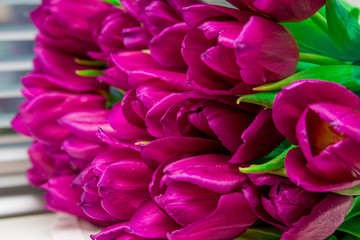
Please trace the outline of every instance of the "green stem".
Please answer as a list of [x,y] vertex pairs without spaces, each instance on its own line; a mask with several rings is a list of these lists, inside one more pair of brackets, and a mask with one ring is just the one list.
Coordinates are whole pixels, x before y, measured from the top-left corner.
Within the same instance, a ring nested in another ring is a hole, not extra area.
[[120,2],[117,0],[101,0],[104,2],[117,6],[121,6]]
[[75,62],[81,65],[90,66],[106,67],[107,66],[106,62],[102,61],[91,60],[87,60],[83,59],[75,58]]
[[348,65],[348,64],[337,59],[321,55],[316,54],[304,53],[300,53],[299,56],[299,61],[317,64],[320,65]]
[[105,74],[102,70],[94,69],[89,69],[87,70],[76,70],[75,73],[80,76],[87,77],[95,77],[103,75],[105,75]]
[[317,12],[317,13],[314,14],[311,18],[312,21],[322,29],[325,33],[329,34],[328,26],[326,18],[324,18],[321,14]]
[[257,165],[251,165],[250,167],[244,168],[239,168],[240,172],[245,173],[256,173],[271,172],[284,167],[284,162],[286,155],[292,148],[296,147],[295,145],[291,145],[289,148],[284,151],[279,155],[271,160],[263,164]]

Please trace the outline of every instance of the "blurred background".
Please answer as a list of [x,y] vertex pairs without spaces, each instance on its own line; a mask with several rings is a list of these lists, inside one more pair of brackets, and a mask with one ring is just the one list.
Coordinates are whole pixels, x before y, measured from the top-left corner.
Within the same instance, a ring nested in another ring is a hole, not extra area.
[[17,133],[11,128],[10,122],[17,112],[17,106],[23,99],[21,92],[21,82],[20,77],[24,75],[32,69],[32,65],[34,38],[36,34],[37,30],[32,24],[29,13],[40,4],[40,0],[0,0],[0,218],[37,213],[43,211],[42,192],[29,185],[25,176],[26,169],[30,168],[30,163],[27,156],[27,149],[31,140]]

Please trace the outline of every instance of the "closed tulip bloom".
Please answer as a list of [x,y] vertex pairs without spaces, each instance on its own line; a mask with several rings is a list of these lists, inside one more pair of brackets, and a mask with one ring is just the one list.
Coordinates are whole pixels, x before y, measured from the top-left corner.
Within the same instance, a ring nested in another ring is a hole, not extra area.
[[[50,1],[44,1],[42,5],[32,12],[31,16],[34,23],[40,31],[37,40],[38,44],[52,47],[60,49],[60,50],[75,54],[85,55],[87,51],[99,49],[91,37],[91,31],[88,20],[93,15],[106,10],[112,9],[111,5],[105,3],[101,1],[93,0],[70,1],[68,0],[52,0]],[[82,8],[82,12],[78,10]]]
[[275,124],[279,131],[294,144],[300,146],[291,150],[287,155],[285,161],[285,167],[290,180],[309,191],[321,192],[343,190],[358,185],[360,181],[359,169],[360,165],[359,158],[360,151],[358,145],[360,141],[359,134],[360,125],[359,120],[360,99],[355,94],[338,84],[330,82],[315,80],[306,80],[293,83],[278,94],[275,100],[273,110],[273,116]]
[[46,190],[45,199],[47,202],[46,209],[53,211],[58,211],[68,213],[76,216],[91,222],[97,225],[102,226],[107,226],[113,222],[108,221],[104,221],[92,218],[88,216],[84,213],[82,209],[79,205],[82,189],[76,187],[72,185],[72,182],[77,175],[69,175],[53,178],[41,187]]
[[83,169],[99,154],[107,150],[108,147],[97,135],[99,127],[110,135],[116,135],[114,130],[109,125],[106,121],[108,114],[108,110],[103,109],[101,110],[77,111],[67,114],[58,120],[61,126],[65,127],[71,134],[63,142],[61,146],[62,150],[69,154],[71,163],[78,169]]
[[[87,69],[90,67],[77,64],[75,61],[76,56],[52,48],[42,47],[36,47],[35,52],[36,56],[34,60],[34,70],[32,74],[36,77],[41,77],[46,79],[49,84],[53,84],[58,86],[69,91],[78,92],[93,91],[93,92],[99,89],[106,89],[107,87],[105,84],[101,83],[94,77],[88,77],[80,76],[75,73],[78,70],[82,70]],[[44,85],[47,86],[48,84]]]
[[29,157],[32,164],[32,168],[27,171],[27,177],[30,182],[34,185],[38,187],[45,183],[54,176],[55,169],[54,168],[54,161],[48,154],[46,145],[42,144],[38,142],[34,142],[29,148],[28,151]]
[[[227,163],[228,159],[227,155],[221,154],[221,146],[209,148],[211,144],[216,145],[212,142],[204,139],[188,138],[163,138],[152,142],[145,146],[142,151],[142,156],[145,162],[154,166],[157,163],[161,163],[155,172],[150,187],[150,193],[157,204],[173,219],[182,227],[168,234],[168,238],[173,240],[182,239],[215,239],[219,240],[232,239],[244,231],[256,221],[256,219],[243,195],[239,190],[246,177],[238,171],[238,166]],[[162,146],[161,150],[158,146]]]
[[[128,29],[126,28],[140,27],[140,22],[139,22],[129,14],[123,10],[118,8],[114,8],[109,10],[100,12],[89,18],[89,21],[92,32],[92,35],[94,40],[100,48],[102,52],[94,53],[95,52],[90,53],[91,57],[96,55],[96,59],[106,60],[110,53],[116,53],[125,49],[124,41],[124,37],[123,30]],[[146,39],[146,45],[150,39]]]
[[77,111],[79,109],[85,110],[92,109],[103,109],[105,104],[105,100],[102,96],[89,94],[78,95],[61,92],[50,91],[43,94],[36,96],[27,103],[22,110],[19,116],[21,122],[27,129],[31,135],[33,137],[41,142],[58,146],[61,145],[63,140],[70,135],[71,132],[57,122],[63,116],[71,112]]
[[331,235],[342,223],[349,208],[352,201],[352,196],[344,196],[332,193],[324,194],[309,192],[299,187],[292,183],[286,178],[268,174],[249,174],[250,183],[244,186],[244,194],[255,213],[259,218],[277,228],[283,232],[281,240],[300,239],[325,239]]
[[150,197],[148,187],[153,172],[141,159],[138,151],[128,148],[118,148],[109,150],[97,156],[94,160],[77,178],[73,183],[77,186],[82,186],[84,190],[81,197],[81,201],[80,205],[86,214],[95,219],[106,220],[117,222],[129,220],[141,203]]
[[164,1],[160,0],[141,0],[137,1],[125,0],[121,1],[125,9],[143,24],[145,29],[149,32],[154,36],[160,33],[164,29],[182,21],[182,9],[188,6],[199,3],[199,1],[195,0],[176,1],[172,0],[168,0]]
[[[173,98],[166,98],[154,106],[148,113],[148,117],[146,122],[149,132],[163,133],[167,137],[178,137],[182,136],[193,137],[199,137],[218,140],[222,143],[224,147],[234,154],[230,163],[242,163],[254,160],[271,152],[283,140],[283,136],[277,131],[273,123],[271,110],[260,109],[257,105],[246,104],[234,105],[235,100],[231,97],[210,96],[196,92],[182,93],[180,98],[173,102]],[[161,109],[167,109],[165,112]]]
[[165,213],[157,206],[155,202],[149,199],[141,204],[129,222],[126,222],[115,224],[104,229],[100,233],[90,236],[94,240],[111,240],[118,239],[145,240],[150,239],[161,240],[165,240],[168,233],[181,227],[175,222]]
[[294,73],[298,59],[298,46],[293,36],[282,26],[251,11],[238,10],[214,5],[194,5],[184,9],[184,19],[190,29],[183,42],[182,53],[186,63],[189,67],[187,73],[189,81],[201,91],[205,93],[214,95],[223,94],[235,95],[252,92],[252,87],[266,82],[270,82],[280,80]]
[[279,22],[295,22],[304,20],[311,17],[314,14],[325,4],[326,0],[271,0],[226,0],[235,6],[241,9],[245,6],[249,8],[258,13],[275,20]]

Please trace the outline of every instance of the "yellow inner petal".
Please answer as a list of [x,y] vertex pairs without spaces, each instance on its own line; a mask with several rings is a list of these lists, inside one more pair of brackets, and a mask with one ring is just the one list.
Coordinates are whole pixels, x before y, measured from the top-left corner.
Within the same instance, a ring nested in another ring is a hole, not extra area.
[[319,154],[330,145],[334,144],[340,141],[346,137],[343,133],[336,131],[329,123],[325,122],[320,118],[318,114],[310,110],[307,119],[307,130],[309,141],[311,146],[312,154],[315,156]]

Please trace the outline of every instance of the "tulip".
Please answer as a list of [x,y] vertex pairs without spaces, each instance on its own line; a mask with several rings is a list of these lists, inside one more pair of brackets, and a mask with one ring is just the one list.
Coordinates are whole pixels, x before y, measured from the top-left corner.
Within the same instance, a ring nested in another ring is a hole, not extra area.
[[243,9],[245,6],[260,14],[275,20],[279,22],[295,22],[304,20],[311,17],[314,14],[325,4],[326,0],[289,0],[291,1],[283,0],[279,1],[279,0],[226,0],[240,9]]
[[[182,42],[185,36],[188,32],[188,28],[185,23],[181,22],[169,27],[165,29],[160,33],[151,39],[149,46],[150,53],[154,60],[163,66],[168,67],[172,67],[181,69],[187,67],[181,54],[181,48]],[[167,43],[171,42],[171,44]]]
[[218,95],[228,94],[233,95],[250,93],[253,86],[268,82],[277,81],[292,75],[295,71],[298,59],[299,51],[297,44],[293,36],[282,26],[272,21],[262,17],[257,16],[254,12],[233,9],[214,5],[194,5],[184,9],[184,19],[190,29],[183,42],[182,54],[189,68],[187,72],[189,81],[201,91],[207,94]]
[[43,143],[50,144],[57,146],[61,145],[63,140],[70,135],[70,131],[58,123],[58,119],[59,119],[66,114],[80,109],[84,110],[97,109],[103,109],[105,104],[105,99],[98,95],[85,94],[81,95],[77,95],[61,92],[50,91],[37,96],[27,103],[21,111],[19,117],[22,123],[33,137]]
[[[155,137],[164,136],[163,132],[157,127],[153,127],[148,124],[155,123],[157,126],[161,124],[151,119],[159,119],[167,110],[167,108],[176,102],[183,99],[181,92],[192,89],[186,82],[186,74],[157,69],[144,69],[130,72],[128,80],[130,85],[137,87],[128,91],[125,95],[121,103],[117,104],[116,110],[111,111],[111,117],[108,119],[111,126],[122,134],[124,139],[128,135],[130,139],[143,138],[149,139],[149,134]],[[153,111],[151,110],[158,104],[162,106]],[[123,124],[127,126],[131,125],[134,127],[125,128],[121,125]],[[164,101],[164,105],[159,103]]]
[[[153,175],[153,179],[150,185],[150,193],[155,202],[173,219],[182,227],[168,234],[168,239],[178,240],[179,239],[233,239],[253,224],[256,220],[244,196],[238,190],[247,178],[238,171],[238,166],[227,163],[229,156],[219,153],[221,150],[221,144],[216,148],[208,148],[208,144],[216,144],[202,139],[176,138],[163,138],[152,142],[145,146],[142,151],[142,156],[145,162],[154,165],[154,163],[161,163]],[[162,148],[158,148],[161,144]]]
[[198,3],[199,1],[195,0],[177,1],[169,0],[165,1],[155,0],[149,0],[151,1],[143,0],[137,1],[121,0],[122,4],[127,12],[131,14],[142,23],[147,30],[154,36],[160,33],[164,29],[182,21],[182,8]]
[[[63,0],[59,1],[52,0],[46,1],[35,10],[31,15],[33,21],[36,26],[41,32],[37,39],[37,42],[42,45],[51,46],[67,52],[83,55],[85,55],[88,50],[97,50],[98,48],[92,40],[91,35],[91,30],[88,23],[88,18],[99,12],[108,10],[112,8],[111,6],[101,1],[93,0],[87,0],[75,1]],[[77,10],[82,9],[82,12]]]
[[[104,60],[108,57],[110,53],[117,53],[125,48],[124,41],[124,36],[121,32],[127,28],[140,27],[140,23],[130,15],[123,10],[118,8],[114,8],[107,11],[102,11],[96,14],[89,19],[90,25],[92,31],[93,39],[101,49],[102,59]],[[146,43],[149,41],[147,39]]]
[[249,202],[255,214],[264,221],[269,223],[284,232],[281,238],[282,240],[289,239],[325,239],[331,235],[342,223],[349,208],[352,202],[352,196],[344,196],[332,193],[324,194],[309,192],[295,185],[285,178],[274,175],[266,174],[249,174],[251,182],[244,186],[244,195]]
[[89,111],[77,111],[67,114],[58,120],[59,124],[71,132],[71,135],[64,140],[60,148],[67,153],[71,158],[71,162],[77,169],[83,169],[99,154],[105,151],[108,147],[97,135],[99,127],[111,135],[116,135],[115,131],[110,127],[106,120],[109,110],[91,110]]
[[80,76],[75,73],[78,70],[83,70],[89,68],[76,63],[75,62],[75,56],[54,49],[42,47],[35,47],[36,58],[34,60],[34,69],[33,74],[39,74],[45,78],[51,83],[71,91],[78,92],[90,91],[94,91],[100,89],[106,89],[106,86],[98,81],[95,77],[86,77]]
[[46,145],[42,144],[38,142],[34,142],[29,148],[28,151],[29,157],[32,164],[32,168],[27,171],[27,178],[31,183],[32,184],[38,187],[45,183],[54,176],[54,160],[47,154],[47,150]]
[[[221,141],[224,147],[234,154],[230,163],[242,163],[254,160],[266,155],[279,145],[283,139],[282,135],[277,131],[273,123],[271,110],[260,110],[258,106],[242,104],[238,105],[232,104],[236,101],[230,97],[213,97],[194,92],[182,93],[180,97],[175,100],[169,97],[154,105],[147,115],[146,122],[147,130],[155,136],[160,136],[163,134],[168,137],[178,137],[182,136],[207,138]],[[166,109],[165,113],[162,109]]]
[[118,148],[109,150],[97,156],[87,168],[78,176],[74,182],[76,186],[83,187],[83,191],[80,205],[86,214],[94,219],[107,220],[117,222],[130,219],[142,202],[149,198],[148,185],[151,180],[152,173],[153,171],[146,166],[141,159],[138,151],[128,148]]
[[81,207],[77,204],[80,202],[81,191],[81,187],[80,189],[72,186],[72,182],[76,175],[69,175],[50,179],[47,184],[42,186],[47,192],[45,196],[45,200],[47,201],[46,209],[53,211],[59,211],[68,213],[79,217],[100,226],[106,226],[112,223],[111,221],[104,221],[96,219],[89,217],[83,212]]
[[179,228],[180,226],[178,225],[168,216],[151,200],[147,200],[139,207],[134,215],[129,222],[127,222],[116,224],[104,229],[99,233],[90,237],[94,240],[102,240],[125,239],[134,239],[138,240],[147,239],[166,239],[167,233]]
[[154,61],[149,54],[139,51],[132,51],[130,52],[122,52],[115,54],[111,54],[108,60],[108,68],[104,71],[106,76],[100,76],[99,79],[113,86],[124,90],[128,90],[133,87],[135,87],[129,80],[130,77],[133,71],[145,69],[156,69],[163,68],[159,64]]
[[321,192],[342,190],[350,188],[360,183],[358,154],[360,154],[358,146],[360,139],[358,133],[360,128],[359,119],[360,100],[355,94],[338,84],[330,82],[314,80],[305,80],[296,82],[285,88],[278,95],[275,100],[273,108],[273,116],[275,124],[279,131],[295,145],[301,146],[293,149],[286,155],[285,164],[286,171],[291,181],[309,191]]

